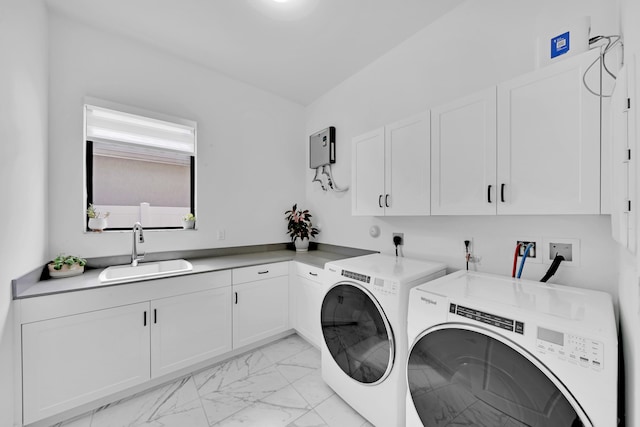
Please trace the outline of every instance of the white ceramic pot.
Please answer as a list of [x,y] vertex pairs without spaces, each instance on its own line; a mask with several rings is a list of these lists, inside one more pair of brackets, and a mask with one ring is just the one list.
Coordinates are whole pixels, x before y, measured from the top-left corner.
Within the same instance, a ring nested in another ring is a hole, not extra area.
[[105,218],[89,218],[88,222],[88,226],[92,231],[101,232],[105,229],[107,228],[107,219]]
[[76,263],[71,265],[63,264],[61,270],[55,270],[53,264],[48,264],[49,274],[51,278],[61,278],[74,276],[82,274],[84,271],[84,266],[80,266],[80,265]]
[[295,241],[294,239],[294,244],[297,252],[304,252],[308,251],[309,243],[309,239],[307,238],[300,238],[296,237]]
[[189,220],[191,221],[186,220],[182,220],[182,223],[183,229],[194,229],[195,225],[195,220]]

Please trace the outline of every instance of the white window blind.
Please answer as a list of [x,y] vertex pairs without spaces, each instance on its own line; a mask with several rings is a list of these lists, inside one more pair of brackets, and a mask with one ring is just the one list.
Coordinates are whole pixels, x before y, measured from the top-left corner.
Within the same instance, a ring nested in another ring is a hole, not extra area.
[[96,139],[106,141],[115,141],[144,147],[170,151],[191,155],[195,154],[195,127],[179,123],[170,122],[86,104],[85,108],[86,136],[88,140]]

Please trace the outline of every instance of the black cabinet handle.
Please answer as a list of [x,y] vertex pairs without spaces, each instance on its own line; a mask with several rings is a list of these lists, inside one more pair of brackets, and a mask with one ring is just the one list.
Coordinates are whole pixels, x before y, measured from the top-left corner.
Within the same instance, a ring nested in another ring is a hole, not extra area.
[[264,270],[266,271],[259,271],[258,274],[264,274],[269,273],[269,270]]
[[491,191],[492,185],[488,185],[487,195],[487,199],[488,203],[492,203],[491,198]]
[[379,206],[380,208],[384,207],[382,205],[382,199],[383,195],[381,195],[383,194],[379,195]]
[[154,324],[158,323],[157,322],[157,309],[154,309]]
[[147,322],[147,313],[148,312],[144,311],[143,316],[143,326],[145,326],[146,328]]
[[238,293],[236,292],[234,292],[235,296],[235,304],[238,304]]
[[504,192],[505,186],[507,184],[502,183],[504,184],[501,184],[501,202],[505,202]]
[[309,272],[310,275],[316,277],[314,276],[318,276],[318,274],[317,273]]
[[386,194],[385,197],[385,206],[388,207],[389,207],[388,198],[389,198],[389,194]]

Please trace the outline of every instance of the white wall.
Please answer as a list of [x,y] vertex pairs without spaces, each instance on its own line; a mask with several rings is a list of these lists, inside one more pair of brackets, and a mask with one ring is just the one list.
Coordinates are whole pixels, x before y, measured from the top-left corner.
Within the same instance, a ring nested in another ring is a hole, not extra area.
[[[334,166],[334,176],[338,184],[346,185],[350,182],[351,142],[352,137],[456,98],[491,86],[534,69],[536,65],[536,35],[540,28],[555,20],[559,22],[586,15],[591,16],[592,35],[618,33],[618,11],[606,0],[537,1],[487,0],[480,2],[466,2],[385,55],[323,96],[306,109],[307,135],[331,125],[337,128],[337,162]],[[578,238],[581,243],[582,259],[580,267],[561,267],[553,281],[606,291],[617,297],[617,248],[610,236],[609,216],[439,217],[386,218],[352,217],[350,194],[324,193],[317,183],[311,184],[313,172],[307,169],[307,205],[323,228],[318,237],[319,241],[392,252],[392,232],[405,232],[405,255],[443,261],[453,269],[464,268],[463,239],[473,238],[474,252],[482,261],[475,266],[479,271],[510,274],[514,246],[517,239],[553,237]],[[539,280],[548,267],[528,262],[522,277]],[[381,236],[376,239],[369,237],[368,228],[375,224],[381,228]]]
[[47,22],[46,9],[42,1],[2,0],[0,4],[0,81],[0,142],[2,149],[0,159],[0,200],[3,207],[0,211],[0,259],[4,260],[0,273],[0,427],[13,425],[13,323],[11,305],[11,280],[45,263],[47,240],[47,191],[46,187],[47,159]]
[[[197,232],[161,231],[146,233],[145,250],[149,252],[286,242],[284,211],[295,202],[304,199],[304,185],[300,178],[304,175],[304,145],[297,143],[304,136],[304,111],[301,106],[137,42],[84,26],[54,13],[50,20],[50,211],[50,256],[62,251],[89,257],[130,253],[130,233],[84,234],[82,109],[83,97],[90,96],[161,113],[198,121],[197,193]],[[226,230],[226,241],[217,240],[217,230]]]

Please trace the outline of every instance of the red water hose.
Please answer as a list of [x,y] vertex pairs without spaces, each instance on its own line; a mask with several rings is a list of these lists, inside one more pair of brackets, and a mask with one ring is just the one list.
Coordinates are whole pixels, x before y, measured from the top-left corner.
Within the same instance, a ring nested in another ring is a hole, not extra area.
[[517,259],[519,254],[520,247],[522,246],[522,243],[518,243],[516,246],[514,254],[513,264],[512,273],[512,277],[515,278],[516,274],[517,263]]

